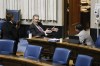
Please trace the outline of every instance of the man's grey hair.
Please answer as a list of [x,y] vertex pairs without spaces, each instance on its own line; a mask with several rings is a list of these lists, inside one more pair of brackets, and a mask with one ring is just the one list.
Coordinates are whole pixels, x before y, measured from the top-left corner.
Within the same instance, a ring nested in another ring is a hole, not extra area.
[[35,17],[39,17],[38,13],[37,15],[36,13],[34,16],[33,14],[33,19]]

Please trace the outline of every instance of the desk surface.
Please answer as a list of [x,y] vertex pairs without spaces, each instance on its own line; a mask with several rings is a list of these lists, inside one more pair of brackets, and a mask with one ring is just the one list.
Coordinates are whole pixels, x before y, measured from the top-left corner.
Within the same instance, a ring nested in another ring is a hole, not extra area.
[[[60,45],[64,45],[68,46],[66,45],[77,47],[88,49],[93,50],[100,52],[100,49],[98,48],[93,48],[88,46],[77,44],[70,43],[66,42],[55,42],[55,43]],[[32,41],[46,42],[48,43],[48,39],[50,38],[36,38],[28,39],[28,38],[27,39],[29,42]],[[51,41],[51,43],[52,43],[52,42]]]

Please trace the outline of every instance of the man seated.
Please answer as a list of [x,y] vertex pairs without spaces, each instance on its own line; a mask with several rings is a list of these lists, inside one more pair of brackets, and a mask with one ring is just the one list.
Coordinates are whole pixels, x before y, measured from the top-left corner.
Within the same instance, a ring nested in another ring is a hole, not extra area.
[[79,36],[80,43],[85,44],[88,46],[93,47],[94,47],[94,43],[90,35],[90,33],[89,35],[81,24],[77,24],[75,27],[76,31],[78,32],[77,36]]
[[38,15],[34,15],[33,17],[33,21],[31,25],[30,26],[29,31],[30,29],[30,33],[32,33],[32,36],[35,37],[40,37],[49,36],[51,33],[59,31],[58,30],[58,28],[52,27],[53,28],[48,28],[45,30],[44,31],[43,26],[41,22],[39,22],[39,16]]

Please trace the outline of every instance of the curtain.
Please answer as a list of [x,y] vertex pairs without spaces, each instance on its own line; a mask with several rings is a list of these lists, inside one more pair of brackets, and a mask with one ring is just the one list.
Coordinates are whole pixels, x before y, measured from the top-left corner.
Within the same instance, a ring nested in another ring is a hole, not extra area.
[[58,15],[57,10],[58,12],[57,7],[58,7],[57,2],[59,0],[0,0],[0,18],[3,18],[1,19],[5,18],[6,13],[6,9],[11,10],[20,10],[21,11],[22,19],[32,19],[32,18],[34,14],[38,14],[40,18],[40,20],[53,21],[57,21],[57,13]]

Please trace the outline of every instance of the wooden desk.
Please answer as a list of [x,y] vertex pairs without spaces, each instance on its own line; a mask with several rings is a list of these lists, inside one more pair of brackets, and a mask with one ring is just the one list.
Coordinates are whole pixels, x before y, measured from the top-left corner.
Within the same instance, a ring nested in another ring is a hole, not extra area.
[[69,43],[65,42],[59,43],[60,42],[55,43],[57,42],[48,42],[47,39],[33,38],[31,39],[27,39],[30,44],[34,45],[38,45],[43,47],[44,48],[42,54],[42,56],[50,56],[48,57],[52,58],[55,48],[58,47],[68,48],[68,49],[72,50],[71,53],[71,59],[76,60],[76,58],[78,54],[83,54],[91,56],[94,58],[93,61],[93,65],[91,66],[100,66],[100,49],[88,47],[89,46],[84,46],[76,44]]
[[46,65],[51,66],[49,64],[45,64],[37,61],[32,60],[19,57],[10,56],[4,55],[0,55],[0,64],[3,64],[5,66],[48,66]]
[[[36,61],[31,59],[27,59],[22,57],[12,56],[4,55],[0,55],[0,64],[2,64],[4,66],[57,66],[60,64],[56,64],[42,61]],[[66,65],[59,65],[61,66],[65,66]]]

